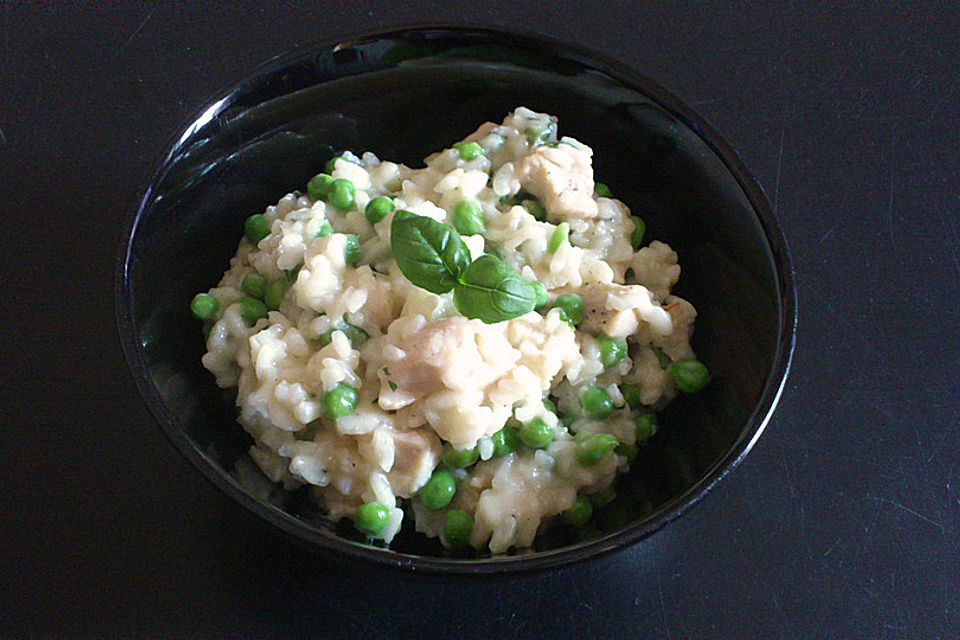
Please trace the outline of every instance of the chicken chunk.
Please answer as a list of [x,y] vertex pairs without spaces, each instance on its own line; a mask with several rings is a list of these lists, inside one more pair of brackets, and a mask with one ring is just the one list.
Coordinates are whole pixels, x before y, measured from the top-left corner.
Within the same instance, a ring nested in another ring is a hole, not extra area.
[[519,162],[517,169],[517,177],[524,188],[541,199],[550,215],[557,218],[596,218],[599,214],[598,202],[593,198],[594,182],[591,158],[588,152],[566,145],[559,145],[555,147],[543,146],[536,147]]
[[611,337],[625,338],[638,332],[641,328],[648,326],[654,335],[665,336],[671,333],[672,323],[670,314],[655,302],[647,289],[640,285],[622,285],[611,283],[594,283],[584,288],[581,293],[586,313],[585,318],[580,328],[592,333],[602,332]]
[[401,431],[384,431],[376,433],[386,441],[390,454],[390,465],[385,470],[393,492],[400,497],[410,497],[416,493],[430,477],[438,462],[440,451],[440,443],[436,436],[429,432],[421,430]]
[[379,399],[379,406],[386,410],[400,409],[424,397],[446,389],[484,389],[511,367],[517,357],[512,357],[510,345],[501,336],[506,348],[503,353],[508,357],[494,365],[481,355],[477,323],[460,316],[445,318],[427,322],[424,316],[401,317],[390,326],[386,340],[382,345],[384,365],[378,370],[382,390]]

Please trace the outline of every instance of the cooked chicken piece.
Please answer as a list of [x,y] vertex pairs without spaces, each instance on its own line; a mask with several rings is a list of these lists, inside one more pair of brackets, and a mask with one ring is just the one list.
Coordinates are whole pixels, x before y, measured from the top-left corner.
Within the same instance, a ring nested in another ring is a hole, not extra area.
[[422,316],[400,318],[390,326],[382,357],[383,364],[378,372],[381,384],[380,407],[386,410],[400,409],[419,399],[445,389],[484,389],[511,367],[517,358],[504,338],[506,358],[494,366],[483,357],[479,349],[477,327],[476,322],[457,316],[426,322]]
[[387,475],[393,492],[400,497],[411,497],[427,482],[437,464],[441,449],[440,442],[436,436],[425,430],[414,430],[402,432],[390,432],[394,447],[393,464]]
[[522,186],[529,192],[541,199],[550,216],[556,218],[596,218],[599,214],[598,202],[593,198],[594,182],[590,155],[586,152],[567,145],[562,144],[555,147],[541,146],[535,148],[517,164],[517,176]]
[[671,314],[655,303],[646,287],[639,285],[622,285],[611,283],[592,283],[579,292],[583,299],[586,314],[583,322],[579,328],[591,333],[603,332],[611,337],[625,338],[636,333],[642,328],[641,322],[648,326],[654,335],[667,336],[672,330]]

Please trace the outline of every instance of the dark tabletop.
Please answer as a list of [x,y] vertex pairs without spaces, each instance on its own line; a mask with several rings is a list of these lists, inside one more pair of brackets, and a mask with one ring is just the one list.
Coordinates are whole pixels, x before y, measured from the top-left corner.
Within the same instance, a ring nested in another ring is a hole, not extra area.
[[[955,3],[841,3],[673,3],[430,3],[426,2],[244,3],[206,8],[202,1],[160,6],[96,3],[80,8],[0,2],[0,195],[2,258],[2,500],[0,504],[0,634],[10,636],[615,637],[952,638],[960,634],[960,537],[958,356],[960,256],[960,6]],[[112,277],[120,225],[175,130],[208,98],[277,54],[336,34],[424,21],[521,27],[589,46],[633,66],[676,93],[716,127],[763,183],[793,252],[800,312],[794,365],[774,419],[749,457],[690,513],[641,544],[590,563],[508,579],[445,579],[339,564],[306,552],[219,493],[172,448],[138,396],[121,354],[113,318]]]

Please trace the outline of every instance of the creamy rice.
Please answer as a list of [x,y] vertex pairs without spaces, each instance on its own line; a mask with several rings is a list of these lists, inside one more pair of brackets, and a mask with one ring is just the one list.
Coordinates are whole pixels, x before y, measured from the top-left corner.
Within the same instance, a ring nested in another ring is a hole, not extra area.
[[[637,420],[645,410],[659,409],[678,392],[667,362],[695,358],[689,343],[696,312],[691,304],[669,293],[681,274],[675,251],[658,240],[636,250],[630,241],[635,222],[624,202],[595,194],[591,148],[569,137],[556,138],[556,118],[519,107],[500,124],[486,123],[463,141],[480,144],[475,158],[453,147],[427,157],[425,168],[414,169],[365,153],[360,157],[348,153],[333,162],[331,178],[349,180],[355,189],[352,206],[343,211],[324,200],[291,192],[261,214],[269,232],[255,246],[245,237],[220,283],[208,292],[219,304],[210,319],[203,363],[221,387],[238,387],[239,422],[255,441],[249,454],[269,479],[290,488],[308,484],[332,519],[353,518],[361,504],[382,504],[386,524],[372,536],[390,542],[406,518],[414,517],[416,530],[447,543],[444,523],[451,508],[473,515],[469,545],[497,553],[530,546],[538,532],[580,500],[608,489],[617,475],[628,470],[630,446],[637,445]],[[453,210],[463,199],[479,204],[485,228],[482,234],[461,236],[473,259],[492,251],[524,278],[544,285],[551,301],[539,309],[491,325],[459,314],[451,293],[435,294],[413,285],[401,271],[391,251],[392,212],[371,225],[363,211],[376,196],[390,196],[397,208],[453,226]],[[449,506],[428,509],[418,493],[442,464],[443,449],[476,449],[477,463],[451,471],[457,487]],[[251,324],[244,311],[244,277],[256,273],[268,282],[287,282],[274,308]],[[549,445],[536,448],[523,444],[507,455],[496,455],[495,439],[500,430],[518,428],[539,418],[551,432]],[[595,433],[611,434],[621,446],[587,465],[578,458],[578,443]],[[325,418],[325,396],[345,384],[356,391],[355,408],[345,416]],[[592,419],[583,407],[582,390],[595,385],[605,391],[614,408],[605,419]],[[575,327],[553,301],[571,292],[584,300],[584,318]],[[620,361],[604,366],[603,337],[626,341],[630,350]],[[550,251],[551,238],[561,222],[569,227],[569,239]],[[642,406],[628,407],[621,390],[633,384]],[[349,261],[351,233],[360,244],[359,261]],[[556,414],[543,400],[555,402]]]

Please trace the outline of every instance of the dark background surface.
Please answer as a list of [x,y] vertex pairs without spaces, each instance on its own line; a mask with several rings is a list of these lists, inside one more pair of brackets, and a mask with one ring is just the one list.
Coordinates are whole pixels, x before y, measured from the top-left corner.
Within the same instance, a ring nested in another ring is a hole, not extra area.
[[[0,503],[0,634],[7,636],[235,636],[394,637],[403,636],[803,637],[952,638],[960,634],[960,497],[955,466],[960,452],[957,391],[960,192],[960,4],[856,4],[782,3],[762,9],[724,1],[681,7],[672,2],[532,4],[487,2],[468,9],[422,2],[270,3],[32,7],[0,2],[0,188],[2,284],[2,499]],[[122,357],[113,319],[112,278],[120,225],[176,129],[210,96],[292,47],[359,30],[425,21],[524,27],[594,48],[633,66],[674,92],[716,127],[763,183],[792,247],[801,317],[793,370],[773,420],[749,457],[689,514],[641,544],[585,565],[507,579],[436,578],[340,564],[305,552],[218,493],[166,441],[137,394]]]

